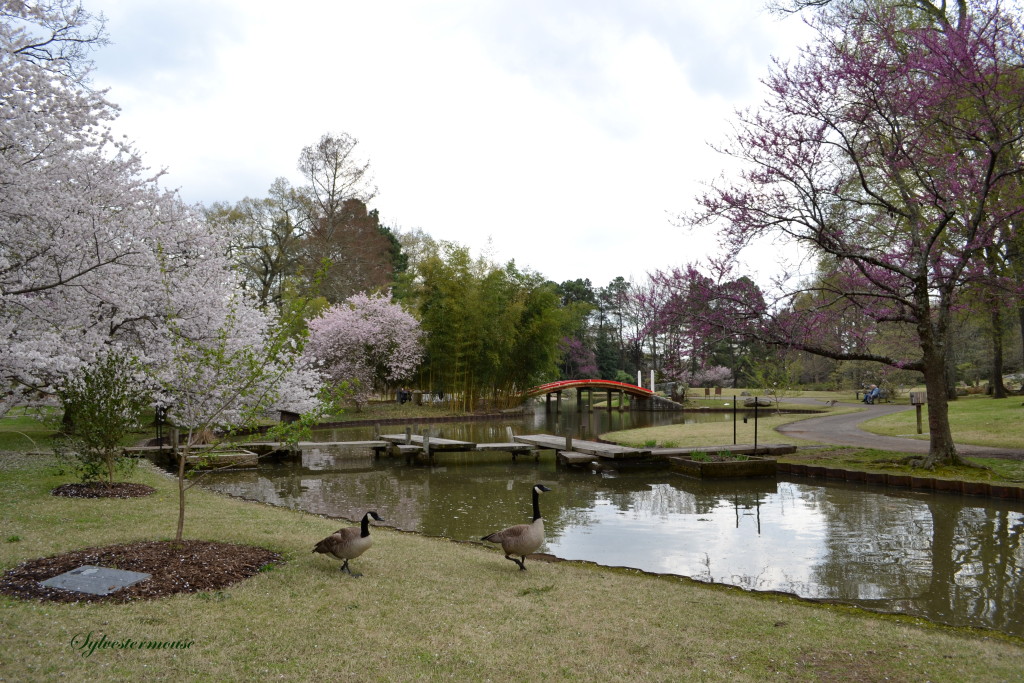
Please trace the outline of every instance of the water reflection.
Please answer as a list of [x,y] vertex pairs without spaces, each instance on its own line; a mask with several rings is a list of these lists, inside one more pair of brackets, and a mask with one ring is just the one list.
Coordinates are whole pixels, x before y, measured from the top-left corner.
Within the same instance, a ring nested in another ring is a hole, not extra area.
[[258,471],[210,475],[206,483],[226,493],[326,515],[357,519],[371,507],[396,527],[458,539],[473,539],[514,522],[530,520],[530,486],[541,481],[554,489],[541,500],[549,537],[544,550],[560,557],[681,575],[758,590],[783,590],[808,598],[826,598],[889,611],[906,612],[949,624],[982,626],[1024,637],[1024,552],[1020,543],[1024,520],[1020,505],[960,496],[898,492],[843,483],[823,485],[812,480],[752,480],[729,483],[700,482],[666,472],[625,472],[613,477],[557,470],[550,455],[512,463],[507,454],[444,454],[436,467],[413,467],[386,458],[379,461],[358,453],[340,454],[324,451],[307,454],[303,463],[260,467]]
[[[602,410],[577,412],[571,408],[557,413],[538,410],[500,420],[485,420],[474,422],[442,422],[412,425],[413,433],[443,438],[480,443],[507,442],[506,430],[511,427],[515,434],[543,433],[556,434],[570,434],[576,437],[594,438],[603,433],[643,427],[710,422],[733,421],[733,414],[723,402],[723,411],[638,412],[634,413]],[[312,439],[316,441],[348,441],[365,440],[373,438],[374,426],[357,426],[315,430]],[[404,433],[405,426],[384,424],[379,426],[382,433]],[[752,422],[744,428],[744,437],[750,440],[753,428]],[[741,422],[746,412],[740,411],[736,414]]]

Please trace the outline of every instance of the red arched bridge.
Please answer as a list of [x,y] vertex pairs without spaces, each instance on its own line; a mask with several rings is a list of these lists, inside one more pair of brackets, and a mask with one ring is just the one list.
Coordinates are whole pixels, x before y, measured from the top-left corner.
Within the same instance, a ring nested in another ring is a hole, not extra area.
[[556,396],[556,409],[560,409],[562,391],[575,390],[579,399],[576,406],[578,410],[582,410],[585,396],[588,410],[592,409],[594,392],[607,393],[607,408],[613,409],[613,394],[618,394],[618,409],[623,410],[623,396],[627,394],[634,397],[633,408],[644,410],[661,410],[682,408],[682,406],[660,396],[649,389],[623,382],[599,379],[575,379],[560,381],[539,385],[527,390],[526,396],[531,397],[546,395],[546,402],[550,409],[552,395]]

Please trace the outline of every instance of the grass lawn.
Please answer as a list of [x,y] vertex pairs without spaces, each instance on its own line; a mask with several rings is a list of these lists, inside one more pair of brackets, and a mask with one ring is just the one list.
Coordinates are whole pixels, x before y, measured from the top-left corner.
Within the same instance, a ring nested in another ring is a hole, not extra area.
[[[1009,448],[1024,448],[1024,407],[1020,395],[998,400],[979,395],[964,397],[949,403],[949,416],[951,428],[955,440],[960,443]],[[922,409],[923,435],[916,435],[916,411],[912,410],[882,417],[862,424],[861,428],[874,433],[892,436],[910,436],[923,439],[928,439],[927,406]]]
[[53,432],[61,413],[59,409],[47,408],[37,408],[29,409],[22,407],[15,407],[0,418],[0,450],[30,450],[49,449],[52,445]]
[[[626,445],[641,447],[715,446],[733,444],[733,426],[730,422],[722,422],[673,425],[626,430],[602,434],[602,438]],[[951,402],[951,418],[955,410],[976,422],[989,421],[1003,426],[990,428],[996,430],[985,443],[962,436],[954,422],[954,437],[961,442],[1003,447],[1024,447],[1024,415],[1018,401],[996,401],[980,398]],[[820,449],[801,450],[796,454],[782,457],[778,460],[869,471],[920,473],[903,462],[910,454],[851,447],[830,446]],[[1015,484],[1024,483],[1024,461],[972,457],[966,459],[978,467],[973,468],[940,466],[927,474],[933,477]],[[810,415],[775,415],[766,410],[769,416],[758,419],[758,443],[792,443],[798,446],[823,445],[819,442],[780,435],[773,430],[780,425],[814,417]],[[737,423],[737,444],[753,443],[753,419],[746,424]],[[870,427],[898,418],[916,422],[913,410],[870,421],[861,426]],[[862,408],[849,407],[832,410],[828,414],[840,414],[844,412],[859,412]],[[871,427],[872,432],[899,435],[904,433],[897,430],[886,432]]]
[[[656,445],[660,447],[703,446],[729,445],[733,443],[733,421],[729,421],[671,425],[624,430],[602,434],[600,438],[635,447]],[[757,443],[793,442],[797,445],[819,445],[816,441],[780,437],[774,430],[777,426],[817,416],[805,414],[776,414],[774,408],[761,408],[757,422]],[[753,444],[755,423],[752,417],[745,424],[739,419],[736,424],[736,444]],[[849,412],[857,412],[862,409],[855,407],[832,409],[828,414],[839,414]],[[806,409],[806,405],[800,407]]]
[[[283,554],[287,563],[220,592],[120,605],[31,603],[0,596],[5,645],[0,651],[0,677],[11,680],[230,680],[271,678],[285,680],[679,680],[759,681],[769,678],[807,680],[1012,680],[1024,669],[1024,645],[1019,640],[824,605],[582,563],[532,563],[521,573],[496,550],[376,527],[374,548],[352,563],[365,577],[356,579],[340,574],[337,562],[310,552],[314,543],[343,524],[337,520],[236,500],[193,488],[186,523],[186,537],[262,546]],[[135,479],[158,489],[152,497],[124,500],[70,499],[50,497],[49,490],[68,479],[53,474],[42,455],[4,454],[0,456],[1,517],[0,568],[77,548],[172,536],[175,505],[173,480],[147,465],[136,471]],[[193,642],[183,650],[99,650],[89,655],[74,646],[88,633],[97,638]]]
[[337,422],[350,422],[355,421],[446,417],[464,415],[464,413],[452,410],[444,404],[426,404],[417,406],[410,402],[400,404],[394,401],[386,402],[372,402],[364,406],[358,411],[353,407],[346,408],[342,413],[330,417],[328,421]]
[[[789,398],[811,398],[819,400],[823,403],[832,400],[846,401],[850,402],[856,400],[855,391],[851,390],[825,391],[813,390],[794,390],[783,393],[782,404]],[[715,396],[705,397],[703,388],[693,388],[688,390],[687,397],[690,401],[709,400],[715,401],[724,400],[731,402],[733,396],[740,398],[745,391],[747,395],[742,398],[749,396],[765,396],[764,392],[755,388],[741,388],[723,388],[721,396]],[[714,394],[714,388],[710,392]]]

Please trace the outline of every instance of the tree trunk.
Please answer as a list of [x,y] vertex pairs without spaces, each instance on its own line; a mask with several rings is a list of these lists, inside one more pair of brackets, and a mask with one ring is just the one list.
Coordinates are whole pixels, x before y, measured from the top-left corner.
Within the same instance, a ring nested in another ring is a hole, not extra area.
[[948,405],[946,395],[947,385],[944,359],[944,354],[926,349],[924,361],[924,371],[927,394],[927,402],[930,446],[929,451],[922,464],[924,468],[932,469],[938,465],[966,465],[965,461],[958,455],[951,433],[948,417]]
[[992,345],[992,376],[990,382],[992,389],[992,396],[999,399],[1007,397],[1007,392],[1002,380],[1003,372],[1003,320],[1000,306],[997,301],[991,309]]
[[[190,449],[186,447],[177,452],[178,464],[178,487],[179,507],[175,541],[180,544],[183,539],[183,532],[185,513],[185,494],[186,490],[185,481],[185,467],[188,453]],[[191,438],[191,432],[188,437]]]
[[[1021,335],[1022,355],[1021,357],[1022,365],[1024,365],[1024,306],[1018,307],[1018,314],[1019,324]],[[1024,393],[1024,384],[1022,384],[1021,393]]]
[[945,354],[942,360],[942,366],[944,369],[944,380],[943,393],[948,401],[953,401],[958,400],[958,396],[956,392],[956,370],[954,360],[949,354]]

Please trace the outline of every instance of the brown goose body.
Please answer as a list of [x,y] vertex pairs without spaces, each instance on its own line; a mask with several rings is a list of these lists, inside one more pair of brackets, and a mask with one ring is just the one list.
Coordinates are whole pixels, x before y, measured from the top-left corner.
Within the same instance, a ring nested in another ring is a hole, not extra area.
[[[533,487],[533,501],[534,517],[532,523],[515,525],[500,531],[484,536],[482,540],[501,544],[506,559],[515,562],[521,570],[526,571],[525,562],[526,556],[538,550],[544,541],[544,523],[539,508],[539,492],[551,491],[548,487],[538,484]],[[518,555],[522,559],[517,559],[512,555]]]
[[313,550],[314,553],[330,554],[343,561],[340,570],[352,574],[349,565],[349,560],[357,558],[372,546],[373,542],[369,532],[369,521],[371,517],[377,521],[384,521],[375,511],[369,511],[363,517],[359,527],[347,527],[340,529],[317,543]]

